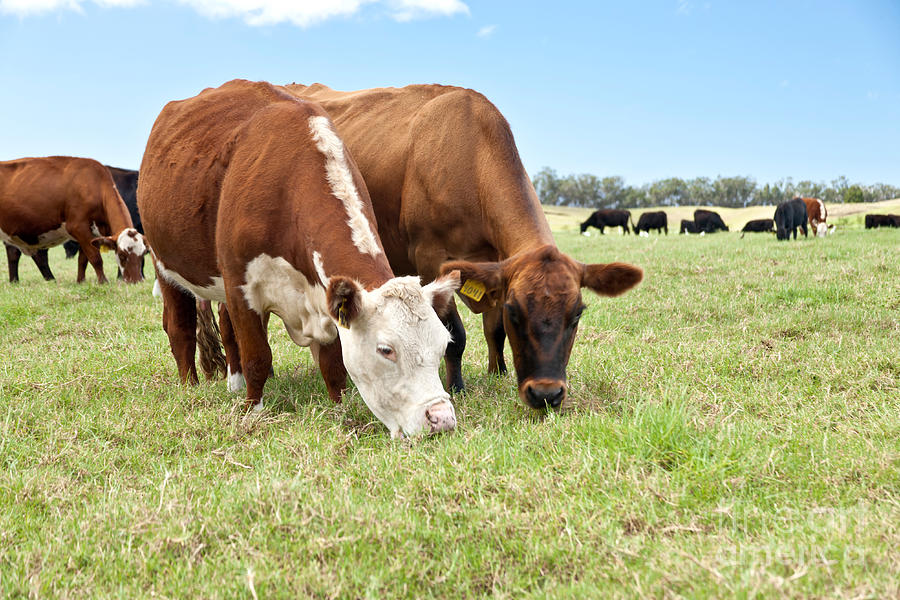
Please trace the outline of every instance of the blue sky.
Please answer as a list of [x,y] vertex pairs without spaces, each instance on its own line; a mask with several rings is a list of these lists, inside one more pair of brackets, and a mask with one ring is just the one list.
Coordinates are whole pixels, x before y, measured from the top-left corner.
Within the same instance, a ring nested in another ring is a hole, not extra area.
[[548,165],[562,174],[622,175],[633,185],[665,177],[750,175],[762,183],[788,177],[829,181],[842,174],[859,183],[900,183],[900,5],[897,0],[738,2],[675,0],[564,2],[429,0],[0,0],[0,159],[57,154],[88,156],[116,166],[137,168],[154,119],[167,101],[187,97],[236,77],[280,83],[324,83],[338,90],[435,82],[475,88],[493,101],[508,118],[529,173]]

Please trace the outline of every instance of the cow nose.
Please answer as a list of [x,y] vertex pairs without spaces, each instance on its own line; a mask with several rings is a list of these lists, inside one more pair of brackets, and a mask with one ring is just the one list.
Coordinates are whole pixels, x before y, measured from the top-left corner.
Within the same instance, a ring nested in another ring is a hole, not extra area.
[[431,434],[455,429],[456,423],[455,411],[452,404],[448,401],[444,401],[433,405],[425,410],[425,417],[428,422]]
[[557,383],[553,384],[529,384],[526,390],[526,395],[531,406],[535,408],[544,408],[548,405],[553,408],[558,408],[562,403],[565,397],[565,387]]

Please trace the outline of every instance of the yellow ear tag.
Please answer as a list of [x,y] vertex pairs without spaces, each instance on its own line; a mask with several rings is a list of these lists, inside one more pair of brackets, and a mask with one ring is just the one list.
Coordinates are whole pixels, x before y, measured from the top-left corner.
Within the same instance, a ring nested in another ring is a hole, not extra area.
[[105,245],[101,245],[100,248],[100,252],[103,253],[109,252],[110,249],[106,246]]
[[341,327],[349,329],[349,320],[348,313],[346,307],[346,300],[342,300],[341,304],[338,310],[338,322]]
[[460,289],[460,293],[476,301],[480,301],[486,290],[485,286],[482,282],[475,280],[467,280]]

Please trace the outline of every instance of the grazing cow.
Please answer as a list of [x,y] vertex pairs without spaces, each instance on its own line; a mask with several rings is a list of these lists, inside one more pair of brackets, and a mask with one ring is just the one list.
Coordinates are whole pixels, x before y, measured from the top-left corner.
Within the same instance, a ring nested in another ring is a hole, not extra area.
[[742,239],[747,232],[774,232],[774,219],[755,219],[747,222],[741,231],[742,231],[741,237]]
[[131,219],[107,169],[92,159],[56,156],[43,158],[29,158],[0,162],[0,240],[15,246],[29,257],[40,251],[74,238],[86,251],[85,266],[79,265],[77,282],[84,281],[86,262],[94,266],[100,284],[107,281],[102,269],[101,249],[114,249],[116,260],[128,283],[142,280],[139,268],[140,258],[147,250],[143,236],[134,229]]
[[[134,228],[143,235],[143,229],[137,207],[136,197],[137,179],[138,172],[136,171],[107,166],[119,193],[128,209]],[[47,249],[38,249],[31,257],[47,281],[55,280],[49,266]],[[10,281],[18,281],[18,264],[22,253],[15,247],[5,243],[10,273]],[[84,273],[87,263],[87,256],[83,253],[79,254],[80,246],[75,240],[68,240],[63,244],[65,251],[66,259],[79,255],[79,271]],[[140,272],[143,279],[145,258],[142,254],[140,261]],[[122,271],[118,268],[118,278],[122,278]]]
[[592,226],[598,228],[603,235],[605,227],[622,227],[624,233],[630,233],[628,224],[631,218],[630,211],[614,209],[600,209],[592,213],[585,222],[581,223],[580,227],[581,233],[585,233],[588,228]]
[[865,228],[867,229],[885,227],[900,227],[900,215],[886,214],[867,214],[865,217]]
[[680,234],[693,234],[700,233],[700,231],[697,227],[695,221],[687,220],[681,220],[679,235]]
[[446,310],[459,283],[459,273],[451,273],[423,287],[415,277],[394,277],[375,229],[375,217],[363,179],[323,109],[268,83],[235,80],[185,100],[167,103],[153,126],[142,162],[138,201],[164,301],[163,322],[182,381],[195,383],[196,299],[220,301],[220,325],[228,363],[229,387],[234,390],[246,385],[246,408],[261,410],[264,385],[273,364],[266,326],[270,313],[278,314],[295,344],[310,347],[333,400],[340,401],[348,371],[363,399],[394,437],[455,428],[455,411],[440,381],[438,367],[450,337],[435,311]]
[[720,230],[725,231],[729,230],[718,213],[704,209],[697,209],[694,213],[694,221],[699,232],[714,233]]
[[797,199],[802,200],[806,206],[809,225],[812,229],[816,237],[825,237],[828,233],[828,225],[826,224],[827,212],[825,205],[820,199],[814,198],[798,197]]
[[774,221],[776,225],[776,236],[778,240],[788,240],[792,232],[796,241],[798,228],[802,229],[805,238],[808,236],[807,227],[807,213],[806,205],[799,197],[791,200],[780,203],[776,208],[774,216]]
[[[300,97],[318,102],[325,108],[359,165],[371,195],[381,237],[394,272],[419,274],[426,282],[441,273],[459,269],[463,277],[460,298],[472,311],[483,314],[483,328],[489,352],[489,372],[506,372],[503,345],[508,334],[517,376],[519,398],[535,409],[561,406],[567,395],[566,369],[583,305],[581,287],[610,297],[623,293],[641,281],[643,271],[626,263],[582,264],[559,251],[530,180],[522,164],[509,125],[497,108],[479,93],[458,87],[425,85],[342,92],[317,84],[285,86]],[[466,334],[454,302],[445,321],[454,338],[445,357],[447,383],[452,390],[462,390],[461,360]]]
[[667,214],[663,211],[653,211],[643,213],[639,218],[637,225],[634,227],[634,231],[637,235],[642,231],[648,232],[652,229],[662,232],[664,230],[666,235],[668,234],[667,219]]

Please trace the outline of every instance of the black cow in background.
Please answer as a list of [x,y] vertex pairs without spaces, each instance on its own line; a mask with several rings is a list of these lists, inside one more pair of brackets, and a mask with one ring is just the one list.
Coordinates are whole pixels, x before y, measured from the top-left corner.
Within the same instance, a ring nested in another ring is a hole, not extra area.
[[664,229],[666,235],[668,234],[667,219],[666,213],[662,211],[653,211],[643,213],[639,218],[637,225],[634,228],[634,233],[638,234],[642,231],[647,231],[648,233],[651,228],[661,233]]
[[694,213],[694,221],[699,232],[714,233],[720,230],[725,231],[729,230],[718,213],[703,209],[697,209]]
[[878,214],[867,214],[865,217],[865,228],[867,229],[883,227],[900,227],[900,215],[886,214],[882,215]]
[[[116,186],[130,214],[134,227],[139,233],[143,234],[143,227],[138,209],[136,196],[138,180],[138,171],[113,167],[107,165]],[[72,258],[79,254],[80,248],[77,242],[70,240],[64,244],[66,258]],[[141,256],[141,274],[144,275],[144,257]],[[87,260],[82,252],[79,256],[79,263]],[[121,271],[118,276],[121,278]]]
[[747,222],[743,228],[741,237],[742,239],[747,232],[774,232],[774,219],[755,219]]
[[[118,168],[106,165],[113,178],[115,184],[130,213],[134,227],[139,232],[143,234],[143,229],[137,206],[136,191],[137,191],[138,171]],[[19,282],[18,267],[22,252],[16,247],[6,244],[10,282]],[[55,279],[49,267],[48,250],[43,249],[36,252],[32,258],[46,281],[50,281]],[[64,243],[66,258],[72,258],[81,251],[77,241],[71,240]],[[79,256],[79,266],[83,261],[85,268],[87,264],[87,257],[82,252]],[[141,256],[141,272],[143,277],[144,263],[144,257]],[[111,233],[100,231],[105,236]],[[121,278],[121,271],[118,276]]]
[[587,220],[580,225],[581,233],[585,233],[588,227],[592,226],[598,228],[603,235],[605,227],[622,227],[625,234],[630,233],[628,224],[631,218],[630,211],[615,209],[600,209],[591,214]]
[[795,199],[781,203],[777,206],[774,217],[774,221],[776,225],[776,236],[778,240],[789,240],[792,232],[796,241],[798,228],[802,229],[804,237],[808,237],[807,223],[808,219],[806,205],[802,199],[796,198]]
[[697,227],[695,221],[685,220],[681,220],[680,229],[679,234],[693,234],[700,233],[700,231]]

